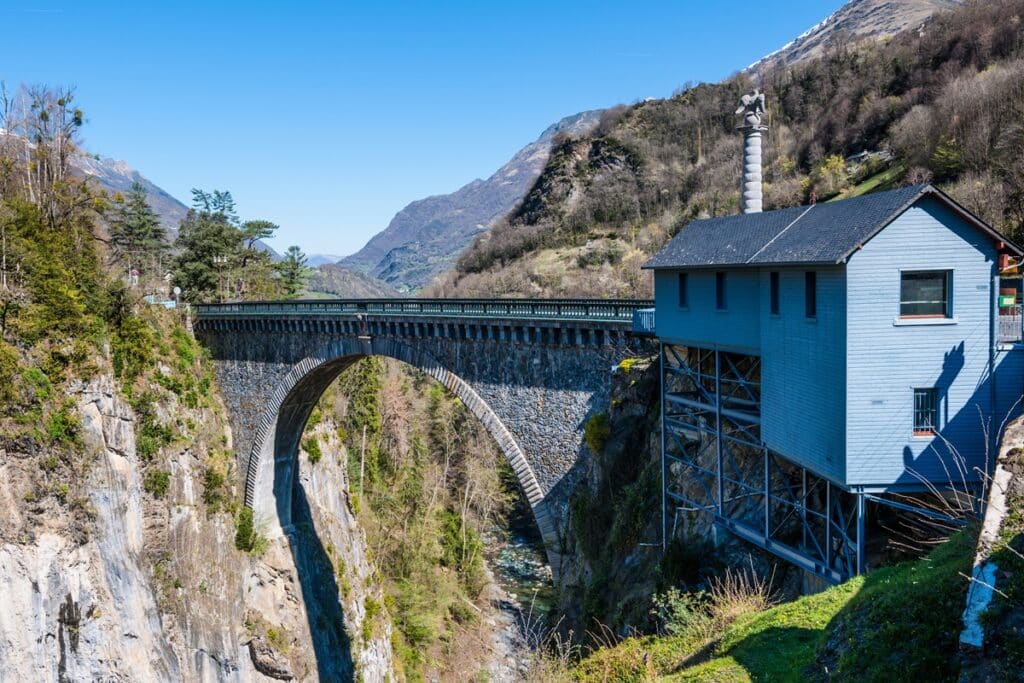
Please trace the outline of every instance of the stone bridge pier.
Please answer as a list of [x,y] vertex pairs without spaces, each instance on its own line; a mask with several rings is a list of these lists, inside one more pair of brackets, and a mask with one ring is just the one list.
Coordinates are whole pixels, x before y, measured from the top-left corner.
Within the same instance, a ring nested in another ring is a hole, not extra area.
[[568,500],[589,454],[583,440],[584,425],[591,414],[607,410],[612,374],[620,361],[644,350],[645,339],[633,333],[632,313],[650,302],[512,302],[401,300],[391,303],[377,302],[301,302],[199,305],[194,328],[197,338],[210,350],[224,398],[245,489],[245,502],[274,535],[290,530],[299,443],[310,413],[324,391],[344,369],[363,356],[382,356],[397,359],[429,374],[457,396],[492,435],[515,472],[532,509],[556,577],[559,571],[562,530],[567,518]]

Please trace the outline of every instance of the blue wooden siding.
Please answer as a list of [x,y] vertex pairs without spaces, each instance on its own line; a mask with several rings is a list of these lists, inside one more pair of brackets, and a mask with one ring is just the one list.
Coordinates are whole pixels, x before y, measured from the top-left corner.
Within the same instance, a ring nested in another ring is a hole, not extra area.
[[[846,484],[882,488],[894,485],[921,486],[920,477],[939,482],[958,470],[945,440],[967,461],[967,471],[983,465],[985,453],[981,416],[991,414],[993,385],[989,375],[996,248],[991,241],[935,200],[926,197],[904,213],[851,257],[847,266],[848,290]],[[904,324],[899,319],[900,271],[918,269],[952,269],[952,320],[941,324]],[[937,387],[940,398],[940,437],[913,436],[913,388]]]
[[715,270],[688,270],[687,308],[679,307],[678,278],[679,270],[655,270],[656,335],[664,341],[708,348],[724,348],[750,353],[758,353],[760,328],[759,275],[756,269],[727,269],[726,301],[728,305],[724,311],[716,310]]
[[817,270],[817,317],[809,320],[805,315],[805,269],[779,269],[779,315],[770,314],[770,270],[762,270],[761,277],[762,403],[762,438],[768,448],[817,473],[838,482],[843,481],[845,474],[845,446],[846,318],[846,289],[843,267]]
[[992,432],[998,436],[999,429],[1003,422],[1019,415],[1024,411],[1024,401],[1021,396],[1024,391],[1024,345],[1018,344],[1008,344],[1000,347],[995,355],[996,377],[996,410],[992,421],[993,425]]

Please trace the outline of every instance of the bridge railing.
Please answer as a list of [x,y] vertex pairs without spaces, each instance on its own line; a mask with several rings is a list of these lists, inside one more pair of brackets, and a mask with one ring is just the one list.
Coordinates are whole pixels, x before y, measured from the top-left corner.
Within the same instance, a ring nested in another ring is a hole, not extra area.
[[601,299],[366,299],[362,300],[332,300],[244,302],[196,305],[195,310],[199,318],[232,317],[321,316],[347,316],[360,315],[455,317],[490,318],[536,320],[576,320],[633,323],[635,310],[653,307],[653,300]]

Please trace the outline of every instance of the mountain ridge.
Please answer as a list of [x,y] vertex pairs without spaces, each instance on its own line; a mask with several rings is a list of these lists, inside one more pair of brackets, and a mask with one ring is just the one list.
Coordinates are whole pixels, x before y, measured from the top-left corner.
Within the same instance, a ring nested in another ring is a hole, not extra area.
[[766,55],[746,68],[744,72],[759,74],[765,70],[783,65],[788,66],[817,57],[830,47],[849,41],[875,40],[892,36],[915,26],[922,26],[937,12],[962,4],[963,0],[851,0],[823,20],[778,49]]
[[145,189],[149,205],[158,216],[170,240],[176,236],[179,224],[188,212],[188,207],[168,192],[151,181],[123,160],[80,153],[72,157],[71,164],[74,172],[81,177],[92,178],[103,188],[112,194],[119,192],[125,194],[129,192],[134,182],[140,182]]
[[511,211],[532,186],[545,166],[553,142],[559,134],[574,135],[587,132],[597,125],[603,110],[588,110],[564,118],[545,129],[537,139],[524,147],[487,179],[475,179],[451,193],[430,196],[411,202],[395,215],[384,230],[373,236],[361,250],[341,260],[340,264],[379,278],[401,291],[417,290],[450,267],[457,255],[480,233],[486,231],[492,222]]

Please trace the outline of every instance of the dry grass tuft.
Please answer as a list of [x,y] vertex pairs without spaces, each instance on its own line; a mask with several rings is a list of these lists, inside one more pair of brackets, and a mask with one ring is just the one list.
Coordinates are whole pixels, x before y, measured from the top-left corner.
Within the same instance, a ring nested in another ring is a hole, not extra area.
[[764,611],[771,606],[770,590],[771,580],[757,576],[755,571],[744,569],[727,569],[723,577],[714,577],[710,582],[708,612],[715,631],[722,629],[739,617],[747,614]]

